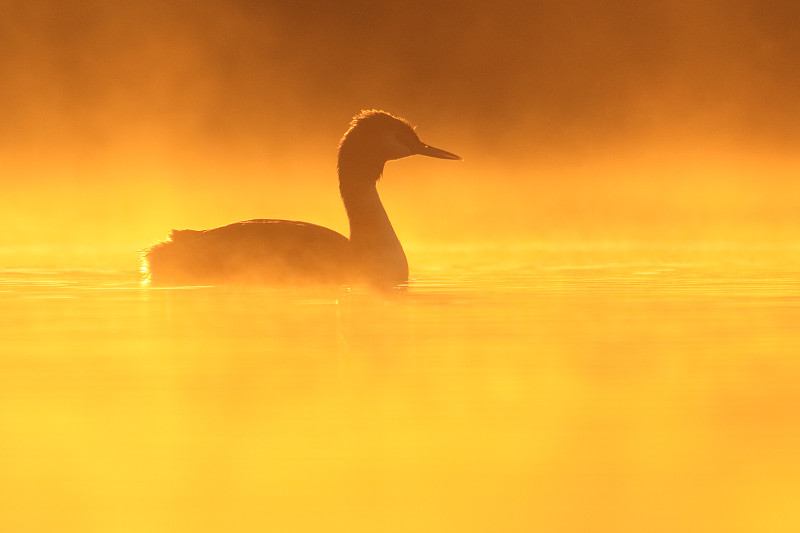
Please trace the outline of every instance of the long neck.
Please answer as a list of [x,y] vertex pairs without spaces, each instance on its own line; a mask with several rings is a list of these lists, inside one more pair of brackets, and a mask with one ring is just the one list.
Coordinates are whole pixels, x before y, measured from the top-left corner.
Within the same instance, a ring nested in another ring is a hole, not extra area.
[[406,257],[379,197],[376,187],[376,182],[382,170],[382,166],[347,165],[340,161],[339,172],[341,196],[349,219],[351,248],[356,266],[365,276],[373,281],[399,283],[407,281],[408,269]]

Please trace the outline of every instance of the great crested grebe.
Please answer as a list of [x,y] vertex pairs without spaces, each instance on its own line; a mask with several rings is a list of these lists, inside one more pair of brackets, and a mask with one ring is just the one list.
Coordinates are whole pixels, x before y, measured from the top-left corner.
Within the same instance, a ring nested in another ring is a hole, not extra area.
[[325,227],[303,222],[266,219],[249,220],[207,230],[172,230],[169,240],[154,245],[144,253],[145,268],[151,281],[162,284],[245,282],[274,284],[367,282],[373,285],[387,287],[408,281],[407,259],[378,195],[376,186],[386,162],[418,154],[442,159],[461,160],[459,156],[421,142],[412,126],[405,120],[382,111],[372,110],[362,112],[354,118],[339,144],[338,157],[339,188],[350,224],[350,239]]

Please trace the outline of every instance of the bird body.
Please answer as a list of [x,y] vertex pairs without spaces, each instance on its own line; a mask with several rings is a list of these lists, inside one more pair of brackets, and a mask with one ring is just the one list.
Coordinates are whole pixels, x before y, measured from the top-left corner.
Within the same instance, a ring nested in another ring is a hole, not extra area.
[[149,277],[153,282],[170,284],[201,283],[317,284],[365,282],[378,286],[394,286],[408,281],[408,266],[405,254],[379,197],[376,185],[387,161],[418,154],[445,159],[461,159],[455,155],[422,143],[408,122],[381,111],[364,111],[355,117],[340,143],[338,161],[339,187],[350,225],[350,239],[330,229],[309,223],[283,220],[261,219],[240,222],[208,230],[172,230],[169,240],[156,244],[144,253]]
[[188,230],[173,230],[168,241],[153,246],[147,253],[149,273],[154,282],[172,284],[214,284],[230,282],[291,284],[304,283],[346,283],[351,269],[350,243],[346,237],[334,231],[317,225],[294,221],[257,219],[232,224],[204,231]]

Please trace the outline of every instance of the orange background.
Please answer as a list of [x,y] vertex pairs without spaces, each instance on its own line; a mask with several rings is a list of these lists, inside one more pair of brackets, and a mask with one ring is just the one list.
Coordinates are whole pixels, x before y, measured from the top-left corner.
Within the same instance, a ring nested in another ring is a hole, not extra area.
[[0,264],[135,264],[132,252],[166,236],[169,228],[205,228],[250,218],[297,218],[348,231],[335,183],[335,149],[350,117],[363,108],[383,108],[417,123],[422,140],[464,156],[464,164],[413,160],[389,165],[381,191],[399,235],[407,246],[452,242],[515,242],[540,239],[764,239],[793,240],[798,234],[797,191],[800,60],[799,6],[794,2],[581,2],[406,2],[380,5],[364,1],[346,3],[218,2],[29,2],[2,0],[0,4],[0,100],[4,111],[0,127],[0,170],[5,188],[0,202]]

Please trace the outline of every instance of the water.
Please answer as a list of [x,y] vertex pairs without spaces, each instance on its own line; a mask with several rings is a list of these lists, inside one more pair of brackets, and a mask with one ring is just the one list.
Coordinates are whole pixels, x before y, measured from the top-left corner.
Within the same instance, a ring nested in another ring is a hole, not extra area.
[[154,288],[140,285],[136,271],[2,271],[0,283],[0,530],[9,532],[344,531],[351,532],[626,531],[798,531],[800,478],[800,288],[795,249],[704,246],[675,248],[581,245],[551,249],[427,252],[406,292],[377,295],[358,289]]

